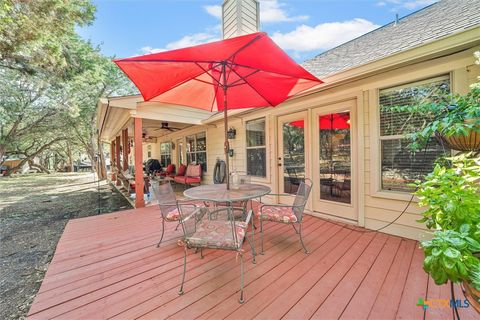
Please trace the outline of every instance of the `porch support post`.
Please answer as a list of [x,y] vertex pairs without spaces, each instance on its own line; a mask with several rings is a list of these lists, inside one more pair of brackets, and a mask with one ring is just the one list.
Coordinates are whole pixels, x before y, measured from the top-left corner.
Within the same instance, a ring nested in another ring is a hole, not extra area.
[[143,166],[143,162],[142,139],[142,118],[134,118],[134,146],[135,168],[135,193],[136,191],[135,206],[136,208],[145,207],[144,196],[144,189]]
[[115,142],[113,139],[110,143],[110,169],[112,182],[117,180],[115,170],[114,171],[115,163]]
[[[115,154],[116,166],[118,171],[121,171],[122,169],[121,164],[120,149],[120,145],[121,141],[120,136],[116,136],[115,147],[116,151]],[[116,185],[119,186],[121,185],[121,181],[117,179]]]
[[122,135],[123,141],[122,140],[123,150],[123,170],[127,170],[128,168],[128,128],[127,128],[122,131]]

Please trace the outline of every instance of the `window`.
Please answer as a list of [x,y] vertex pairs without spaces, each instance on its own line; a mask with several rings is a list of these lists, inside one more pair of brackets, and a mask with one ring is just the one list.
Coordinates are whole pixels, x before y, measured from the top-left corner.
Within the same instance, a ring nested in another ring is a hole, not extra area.
[[178,165],[183,164],[185,163],[184,154],[183,143],[183,139],[178,139],[177,142],[178,158]]
[[171,164],[171,142],[165,142],[160,144],[160,162],[163,168]]
[[257,119],[246,122],[246,145],[247,161],[246,165],[247,169],[247,174],[249,175],[261,177],[266,177],[266,152],[265,129],[265,118],[260,118],[262,119]]
[[147,157],[149,160],[152,156],[151,148],[152,150],[152,148],[150,144],[148,145],[147,146]]
[[194,163],[201,164],[203,172],[207,172],[206,140],[206,132],[202,132],[195,135],[187,136],[186,139],[186,148],[187,164]]
[[408,185],[416,180],[421,179],[432,170],[435,159],[451,151],[437,143],[435,137],[431,138],[426,148],[413,153],[409,145],[410,141],[406,138],[406,134],[413,132],[422,126],[425,117],[416,117],[407,112],[402,113],[385,110],[383,107],[413,105],[420,102],[437,100],[439,96],[450,93],[450,81],[448,75],[397,87],[380,90],[379,94],[380,114],[381,169],[381,190],[387,190],[405,192],[412,192],[414,189]]

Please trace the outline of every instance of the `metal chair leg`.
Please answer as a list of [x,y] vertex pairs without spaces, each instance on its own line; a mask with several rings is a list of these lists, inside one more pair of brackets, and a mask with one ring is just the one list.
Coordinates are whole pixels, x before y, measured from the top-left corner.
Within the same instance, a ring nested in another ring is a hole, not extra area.
[[255,250],[254,245],[250,240],[247,235],[245,238],[249,244],[251,248],[252,252],[253,260],[252,258],[252,263],[255,264],[256,264],[256,254]]
[[203,248],[201,248],[200,251],[200,259],[203,259],[204,258],[203,253]]
[[164,234],[165,230],[165,222],[163,218],[162,219],[162,230],[161,237],[157,245],[157,249],[159,247],[163,239]]
[[294,224],[291,224],[293,228],[294,229],[296,234],[299,234],[299,231],[296,229]]
[[183,295],[184,293],[183,288],[185,277],[186,270],[187,254],[187,248],[185,245],[184,254],[184,265],[182,279],[181,286],[179,291],[179,295]]
[[308,254],[309,254],[309,252],[305,246],[303,241],[301,232],[302,228],[302,224],[300,222],[299,233],[300,241],[305,253]]
[[263,255],[264,255],[264,236],[263,225],[263,221],[260,216],[260,225],[261,241],[261,250],[260,254]]
[[254,219],[253,217],[251,218],[252,224],[252,231],[251,229],[252,237],[252,242],[251,244],[254,256],[253,261],[253,263],[256,263],[255,258],[256,254],[255,247],[255,230]]
[[242,304],[244,303],[244,296],[243,292],[244,286],[244,270],[243,259],[243,255],[240,251],[240,267],[241,277],[240,290],[240,294],[239,303]]
[[177,227],[176,225],[175,231],[177,231],[179,226],[181,225],[181,222],[178,222]]

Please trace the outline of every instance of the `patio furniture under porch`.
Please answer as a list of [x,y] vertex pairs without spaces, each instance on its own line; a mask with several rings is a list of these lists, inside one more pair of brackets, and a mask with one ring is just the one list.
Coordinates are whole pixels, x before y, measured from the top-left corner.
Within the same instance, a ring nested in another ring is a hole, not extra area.
[[[178,295],[183,263],[183,248],[176,243],[183,231],[175,230],[176,224],[167,224],[164,240],[160,248],[156,247],[161,231],[161,217],[157,206],[138,209],[72,220],[66,226],[44,280],[29,313],[29,319],[107,319],[162,318],[185,319],[199,318],[264,319],[304,319],[311,318],[334,319],[422,319],[425,311],[427,319],[447,319],[452,317],[452,308],[444,307],[443,300],[450,300],[450,286],[436,286],[422,269],[423,254],[416,241],[335,223],[310,216],[304,218],[304,241],[311,253],[307,256],[299,245],[297,236],[288,225],[265,222],[265,255],[257,255],[257,264],[250,263],[251,255],[245,254],[245,304],[239,304],[237,300],[239,287],[239,262],[223,251],[205,250],[203,260],[199,254],[189,253],[184,295]],[[473,319],[477,317],[472,308],[459,308],[461,319]],[[425,310],[416,304],[421,298],[433,301],[435,306]],[[458,299],[464,299],[458,286],[455,291]],[[259,248],[259,236],[255,244]],[[249,245],[243,247],[248,252]]]

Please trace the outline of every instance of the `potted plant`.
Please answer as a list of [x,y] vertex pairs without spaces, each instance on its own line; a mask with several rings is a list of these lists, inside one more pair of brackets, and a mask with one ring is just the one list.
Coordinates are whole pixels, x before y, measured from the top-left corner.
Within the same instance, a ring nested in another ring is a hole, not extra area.
[[445,284],[449,280],[453,283],[463,283],[467,297],[474,308],[480,313],[480,161],[480,157],[476,157],[471,153],[451,157],[437,163],[433,171],[427,176],[423,182],[416,182],[417,189],[415,193],[419,200],[419,205],[428,207],[423,213],[423,217],[419,222],[425,223],[428,228],[435,231],[431,240],[420,242],[425,254],[424,270],[429,273],[437,285]]
[[[440,139],[451,149],[463,151],[480,151],[480,81],[470,86],[470,91],[464,95],[454,93],[446,95],[434,91],[413,105],[385,107],[388,111],[403,113],[407,112],[413,117],[419,117],[425,120],[422,127],[406,136],[412,141],[411,146],[413,150],[419,150],[426,146],[432,136],[436,136]],[[480,64],[480,51],[475,53],[476,64]]]

